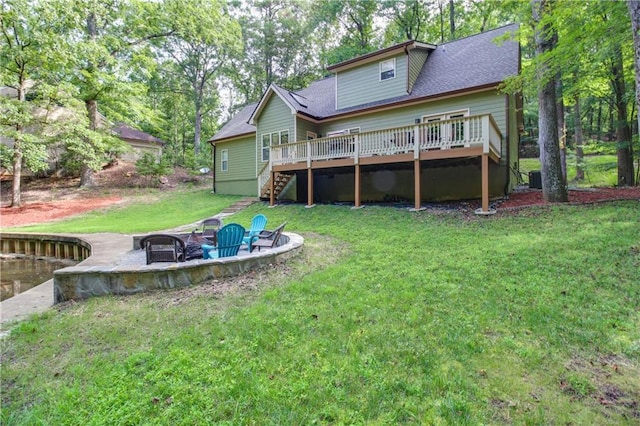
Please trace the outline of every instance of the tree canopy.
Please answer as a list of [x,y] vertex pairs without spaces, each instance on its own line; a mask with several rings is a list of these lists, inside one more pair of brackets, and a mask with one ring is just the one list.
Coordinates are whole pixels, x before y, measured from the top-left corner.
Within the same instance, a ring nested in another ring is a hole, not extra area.
[[[16,141],[12,159],[32,171],[42,170],[46,162],[47,131],[32,132],[38,118],[33,112],[53,104],[85,109],[72,125],[67,121],[66,163],[81,168],[82,184],[91,184],[91,173],[122,148],[110,134],[108,123],[123,122],[154,134],[169,143],[166,150],[174,164],[196,166],[210,161],[207,144],[201,144],[241,106],[257,101],[272,82],[295,91],[324,75],[326,66],[409,39],[438,44],[514,22],[521,22],[522,75],[505,85],[505,91],[522,91],[524,98],[525,131],[521,138],[524,145],[537,143],[539,133],[538,88],[549,82],[537,72],[542,62],[549,68],[548,77],[562,83],[558,99],[565,109],[560,118],[566,122],[566,142],[571,146],[578,127],[586,140],[596,139],[611,143],[618,155],[619,185],[634,183],[632,132],[637,135],[633,35],[630,13],[634,9],[622,2],[556,0],[537,24],[529,0],[400,0],[394,1],[338,0],[308,1],[294,0],[183,0],[117,0],[106,2],[91,0],[6,0],[2,1],[1,85],[12,88],[16,96],[2,99],[3,133]],[[535,55],[535,34],[540,25],[557,35],[553,47]],[[62,129],[50,127],[49,134],[61,134]]]

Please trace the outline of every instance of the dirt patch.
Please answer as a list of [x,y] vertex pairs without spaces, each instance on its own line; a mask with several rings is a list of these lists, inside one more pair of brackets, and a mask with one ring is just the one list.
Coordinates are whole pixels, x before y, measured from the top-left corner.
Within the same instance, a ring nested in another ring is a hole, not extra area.
[[169,191],[177,189],[185,183],[192,183],[197,186],[207,184],[207,176],[194,176],[184,169],[175,167],[173,174],[163,178],[158,182],[153,182],[149,178],[138,175],[134,164],[120,161],[112,164],[95,174],[96,187],[89,189],[79,188],[79,178],[62,178],[56,177],[28,180],[23,181],[21,195],[23,205],[19,208],[11,208],[11,182],[3,182],[1,195],[0,224],[3,228],[28,225],[62,219],[94,210],[107,207],[125,202],[132,190],[143,188],[158,188]]
[[584,359],[577,356],[573,357],[565,366],[567,373],[567,377],[561,379],[559,385],[562,391],[575,399],[588,400],[593,404],[597,404],[602,410],[604,415],[608,417],[614,413],[634,422],[640,420],[640,395],[638,391],[635,378],[639,377],[639,371],[633,362],[620,355],[610,354],[600,356],[596,359]]
[[[630,187],[618,188],[608,187],[588,188],[576,190],[570,190],[568,194],[570,204],[586,204],[616,200],[626,200],[633,199],[640,200],[640,186]],[[496,207],[500,209],[509,209],[533,206],[548,205],[554,204],[548,202],[543,199],[542,190],[530,189],[521,189],[515,191],[503,200],[496,202]]]

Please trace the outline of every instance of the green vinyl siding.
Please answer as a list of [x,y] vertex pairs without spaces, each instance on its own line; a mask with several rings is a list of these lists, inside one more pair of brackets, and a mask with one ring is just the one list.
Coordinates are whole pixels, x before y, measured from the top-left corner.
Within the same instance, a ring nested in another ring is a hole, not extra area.
[[[320,127],[319,131],[323,136],[330,132],[339,131],[352,128],[359,127],[361,132],[369,131],[414,124],[416,119],[421,119],[425,116],[464,110],[469,110],[469,115],[492,114],[492,115],[504,137],[507,133],[506,124],[506,95],[500,94],[492,91],[460,96],[443,100],[439,100],[411,106],[378,112],[361,116],[352,117],[328,123]],[[503,159],[506,153],[504,145],[502,149]]]
[[290,108],[278,95],[274,93],[267,102],[256,121],[257,134],[259,143],[255,145],[257,162],[255,164],[255,171],[257,175],[267,162],[262,162],[261,149],[262,134],[270,134],[287,130],[289,135],[289,141],[294,141],[294,123],[295,117],[292,113]]
[[427,59],[429,52],[425,50],[419,49],[414,49],[409,52],[409,63],[408,72],[409,76],[408,81],[408,90],[410,94],[414,84]]
[[[313,123],[303,119],[297,118],[296,128],[297,134],[295,138],[296,142],[297,141],[307,140],[307,131],[309,131],[317,134],[319,133],[317,124]],[[291,139],[292,143],[294,140],[292,137]]]
[[[239,138],[229,141],[216,142],[216,161],[215,168],[216,192],[221,194],[246,195],[256,196],[257,190],[257,178],[255,168],[256,161],[255,142],[255,134],[250,136]],[[228,167],[226,171],[221,170],[222,162],[222,151],[226,150],[228,157]]]
[[[401,96],[407,94],[407,62],[405,54],[401,54],[378,61],[371,62],[358,67],[337,73],[337,109],[340,109],[371,102]],[[380,81],[380,62],[388,60],[395,57],[395,78]]]

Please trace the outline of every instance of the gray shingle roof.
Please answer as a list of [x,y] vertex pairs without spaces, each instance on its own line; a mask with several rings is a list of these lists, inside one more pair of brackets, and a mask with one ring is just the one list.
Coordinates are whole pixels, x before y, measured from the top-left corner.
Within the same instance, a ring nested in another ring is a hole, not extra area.
[[[413,87],[411,94],[337,110],[335,108],[335,75],[311,83],[307,88],[292,93],[275,85],[275,90],[300,113],[305,114],[317,119],[324,119],[371,108],[397,103],[441,96],[454,92],[469,90],[474,88],[494,85],[504,81],[508,77],[518,75],[520,62],[518,41],[512,40],[497,43],[494,39],[518,30],[518,24],[511,24],[500,28],[439,45],[429,56]],[[255,131],[255,126],[246,123],[258,104],[253,104],[246,107],[230,120],[212,139],[213,141]]]
[[147,133],[130,127],[123,123],[118,123],[113,129],[114,132],[124,139],[138,140],[143,141],[152,142],[160,144],[165,144],[165,142],[160,139],[153,136]]
[[259,103],[253,103],[246,106],[232,117],[209,141],[214,141],[237,136],[244,134],[251,133],[256,131],[256,127],[248,123],[250,117],[258,104]]

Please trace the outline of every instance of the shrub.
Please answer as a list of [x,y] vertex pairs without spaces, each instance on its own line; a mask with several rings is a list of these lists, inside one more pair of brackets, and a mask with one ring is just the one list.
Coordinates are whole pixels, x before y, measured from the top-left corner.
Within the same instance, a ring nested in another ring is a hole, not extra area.
[[150,153],[144,153],[142,157],[136,161],[136,169],[139,175],[149,178],[149,185],[157,185],[160,181],[161,177],[171,173],[172,171],[167,161],[163,158],[159,159]]

